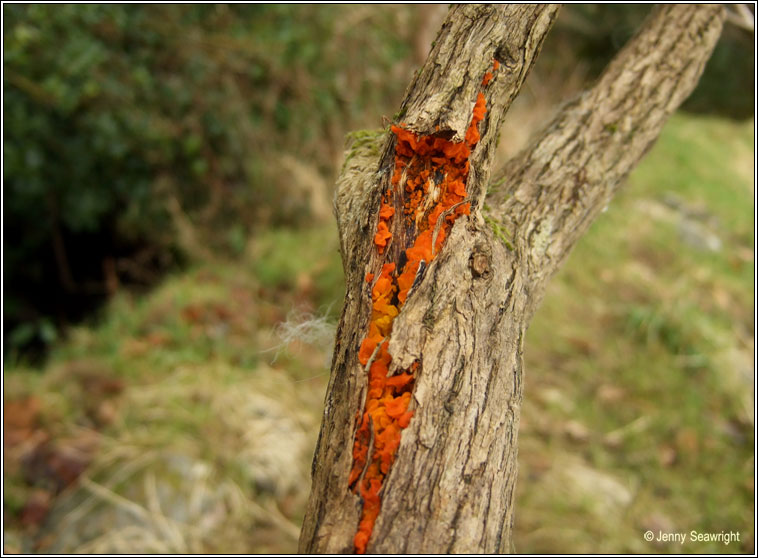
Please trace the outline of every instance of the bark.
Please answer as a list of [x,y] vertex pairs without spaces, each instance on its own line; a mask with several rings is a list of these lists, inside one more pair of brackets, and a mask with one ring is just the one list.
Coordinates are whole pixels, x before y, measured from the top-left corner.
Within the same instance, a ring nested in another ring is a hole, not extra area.
[[[676,5],[657,9],[592,89],[565,106],[534,144],[510,163],[488,195],[489,169],[500,121],[519,90],[556,15],[556,6],[489,6],[459,5],[451,9],[424,67],[416,75],[400,108],[404,126],[423,134],[437,133],[456,140],[464,136],[482,77],[496,58],[502,68],[487,91],[487,114],[479,129],[483,136],[472,154],[467,190],[472,206],[471,216],[458,218],[442,249],[394,321],[389,348],[393,365],[405,368],[417,361],[421,362],[412,398],[416,413],[403,433],[397,456],[382,489],[382,507],[367,548],[368,553],[506,552],[511,550],[519,417],[522,398],[522,357],[524,332],[548,281],[587,226],[609,200],[624,177],[655,140],[665,120],[693,89],[718,37],[723,19],[722,7]],[[396,249],[379,256],[373,244],[381,193],[388,187],[394,159],[394,134],[356,137],[339,180],[335,201],[347,291],[336,342],[322,425],[313,463],[313,483],[300,540],[300,552],[351,552],[361,509],[359,498],[348,489],[357,411],[361,409],[367,380],[356,355],[370,320],[371,296],[363,276],[397,257]]]

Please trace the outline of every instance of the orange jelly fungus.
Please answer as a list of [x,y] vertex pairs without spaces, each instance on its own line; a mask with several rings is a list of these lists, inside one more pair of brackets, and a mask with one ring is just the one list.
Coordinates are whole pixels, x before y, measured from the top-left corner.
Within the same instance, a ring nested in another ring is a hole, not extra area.
[[[363,508],[354,543],[356,553],[364,553],[381,507],[380,490],[393,462],[400,443],[402,429],[407,427],[413,415],[410,407],[414,376],[419,366],[416,362],[410,368],[387,377],[392,358],[388,350],[393,321],[406,301],[419,273],[439,252],[457,217],[470,212],[470,204],[465,202],[470,153],[480,139],[478,127],[486,112],[485,96],[480,92],[477,97],[471,122],[463,142],[453,142],[434,135],[422,136],[398,126],[390,127],[397,139],[395,165],[390,188],[383,196],[374,243],[382,255],[391,242],[390,221],[396,214],[392,196],[397,195],[403,203],[400,211],[404,227],[415,232],[415,240],[398,263],[385,263],[377,277],[371,272],[366,275],[366,281],[372,283],[372,312],[369,330],[360,347],[358,357],[362,366],[368,369],[368,388],[364,410],[355,417],[359,422],[353,449],[353,466],[349,476],[349,486],[362,498]],[[493,76],[488,71],[482,85],[487,85]]]
[[[493,73],[491,72],[486,72],[482,81],[482,87],[486,87],[489,83],[493,77]],[[496,59],[493,64],[493,72],[497,71],[499,67],[499,63]]]

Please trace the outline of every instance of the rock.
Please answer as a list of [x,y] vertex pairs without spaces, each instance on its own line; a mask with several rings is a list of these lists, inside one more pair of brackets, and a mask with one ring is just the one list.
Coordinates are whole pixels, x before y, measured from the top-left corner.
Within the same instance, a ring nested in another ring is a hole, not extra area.
[[722,242],[719,236],[715,232],[705,225],[696,221],[682,218],[678,226],[679,235],[683,242],[698,249],[706,251],[719,252],[722,248]]
[[647,200],[640,200],[637,204],[637,208],[653,219],[674,224],[677,228],[682,242],[701,250],[714,251],[721,251],[723,243],[718,233],[719,227],[718,219],[704,207],[687,201],[672,192],[667,192],[661,201],[651,199]]

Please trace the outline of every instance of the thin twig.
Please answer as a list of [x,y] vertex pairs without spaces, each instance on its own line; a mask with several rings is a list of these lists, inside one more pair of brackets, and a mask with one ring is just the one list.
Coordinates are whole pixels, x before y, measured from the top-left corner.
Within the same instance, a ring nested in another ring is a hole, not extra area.
[[369,443],[366,458],[363,469],[357,483],[358,490],[360,496],[360,489],[365,475],[367,471],[369,465],[372,460],[372,455],[375,435],[374,430],[373,421],[371,415],[368,415],[369,421],[370,436]]
[[732,24],[748,31],[749,32],[754,32],[755,25],[754,24],[754,16],[744,4],[735,4],[726,9],[726,20]]
[[130,513],[136,517],[150,523],[151,519],[151,513],[142,506],[89,479],[85,476],[81,476],[79,480],[81,486],[90,492],[116,507],[124,510]]
[[381,346],[387,337],[383,337],[379,343],[378,342],[373,352],[364,369],[364,373],[368,374],[371,366],[373,363],[378,353]]

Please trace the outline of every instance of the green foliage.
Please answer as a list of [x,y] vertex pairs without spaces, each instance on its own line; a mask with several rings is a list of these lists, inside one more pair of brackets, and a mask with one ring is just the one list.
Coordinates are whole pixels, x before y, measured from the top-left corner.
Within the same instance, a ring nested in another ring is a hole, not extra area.
[[[104,293],[103,269],[106,259],[115,257],[120,282],[142,281],[135,265],[154,271],[174,265],[181,254],[193,255],[198,241],[211,250],[239,255],[245,237],[263,224],[297,224],[308,217],[308,207],[283,172],[277,157],[290,152],[330,179],[335,155],[332,146],[368,112],[380,115],[399,96],[406,82],[386,79],[410,50],[397,25],[407,10],[366,10],[360,7],[285,5],[4,5],[4,117],[5,257],[8,312],[10,326],[56,313],[71,316],[69,305],[83,307],[82,298],[93,290]],[[134,255],[148,250],[154,255],[141,264]],[[190,238],[181,235],[188,225],[196,231]],[[10,340],[31,339],[24,330]]]

